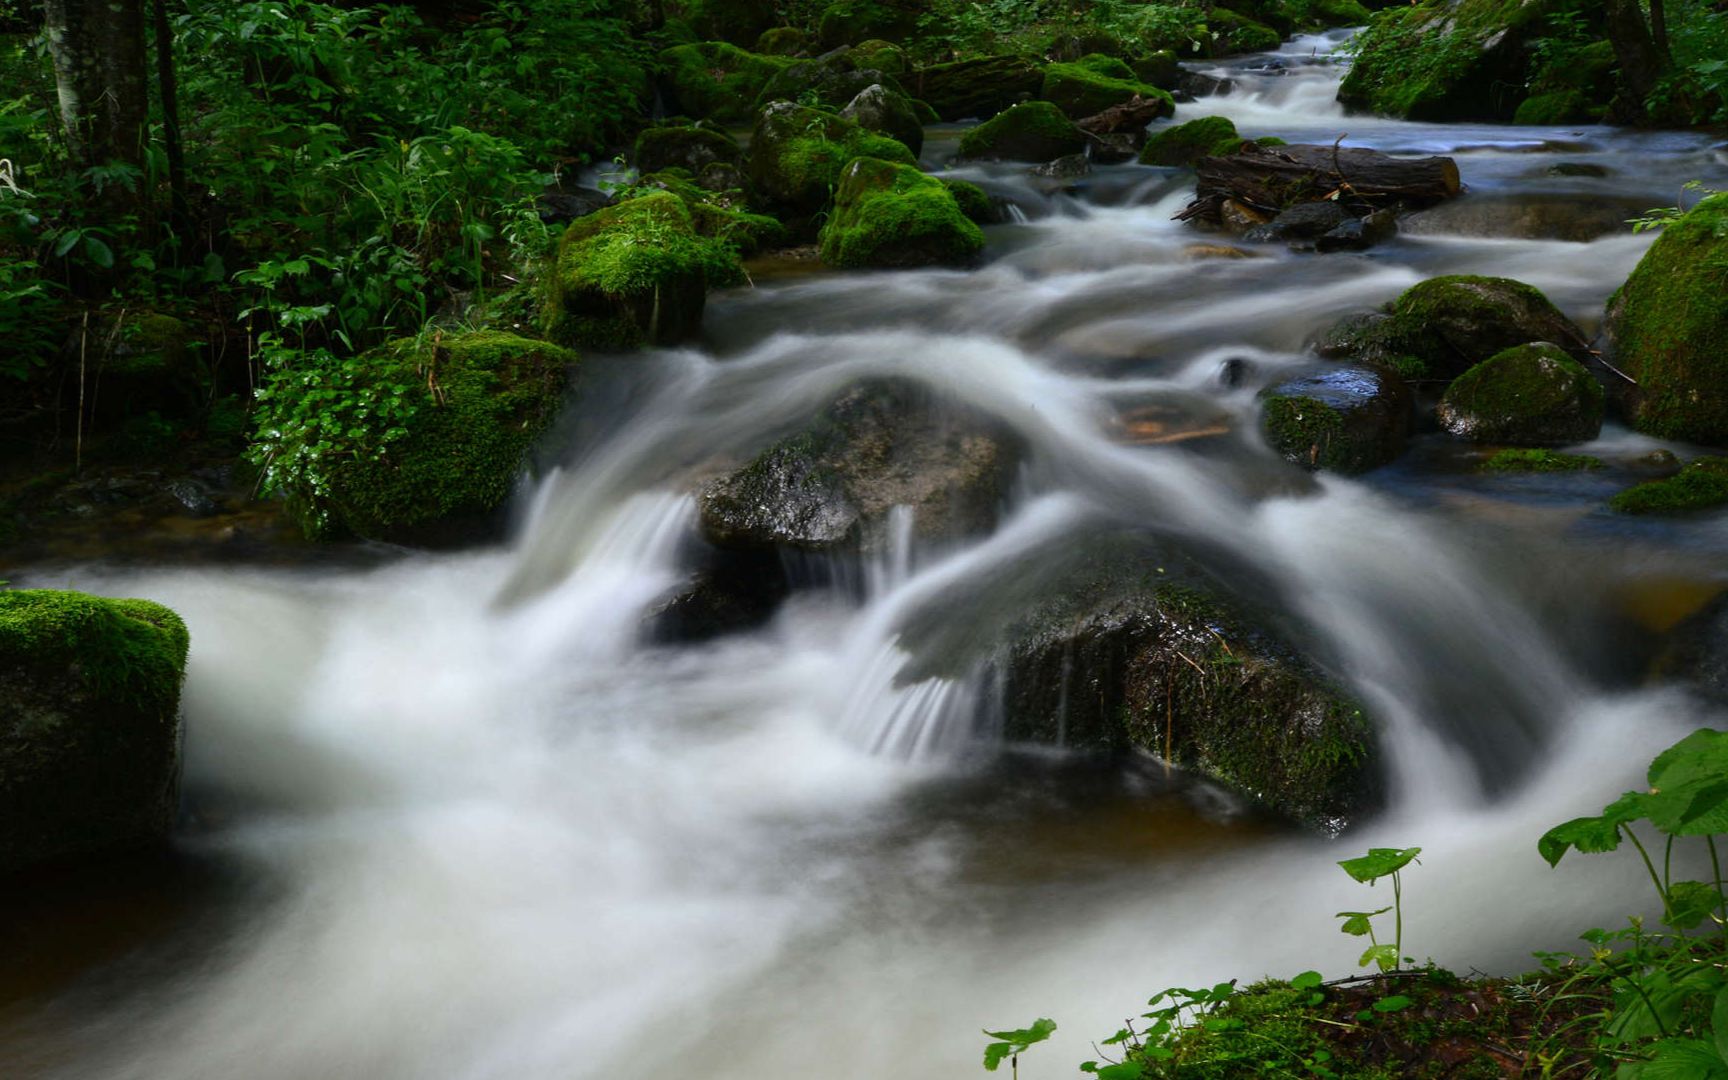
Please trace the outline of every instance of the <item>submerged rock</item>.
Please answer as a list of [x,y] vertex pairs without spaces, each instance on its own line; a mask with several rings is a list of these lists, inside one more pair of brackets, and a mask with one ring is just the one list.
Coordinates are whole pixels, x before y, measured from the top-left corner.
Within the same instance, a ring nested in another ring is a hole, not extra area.
[[858,157],[843,170],[833,210],[821,233],[822,260],[834,266],[896,268],[936,265],[963,266],[975,260],[985,243],[980,229],[962,211],[949,187],[911,166]]
[[1342,222],[1315,240],[1315,250],[1324,253],[1339,251],[1358,251],[1367,249],[1390,240],[1398,234],[1397,216],[1391,209],[1379,209],[1365,215]]
[[1437,414],[1441,426],[1451,434],[1475,441],[1523,446],[1560,446],[1594,439],[1601,429],[1605,396],[1603,388],[1587,370],[1556,345],[1538,341],[1503,351],[1465,372],[1450,384],[1439,404]]
[[1306,469],[1358,474],[1386,464],[1402,453],[1411,425],[1412,399],[1403,382],[1394,375],[1376,368],[1339,365],[1316,369],[1281,382],[1262,392],[1262,430],[1271,448],[1287,460]]
[[114,600],[50,590],[0,590],[0,875],[37,863],[158,844],[167,838],[177,810],[181,733],[179,698],[189,639],[183,622],[171,610],[146,600]]

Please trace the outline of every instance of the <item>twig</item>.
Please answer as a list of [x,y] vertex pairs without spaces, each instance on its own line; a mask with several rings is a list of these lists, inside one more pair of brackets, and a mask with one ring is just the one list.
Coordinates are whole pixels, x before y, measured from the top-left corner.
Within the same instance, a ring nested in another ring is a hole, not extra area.
[[84,423],[86,366],[88,333],[89,312],[87,308],[83,313],[80,341],[79,386],[79,398],[75,442],[75,473],[81,472],[82,434]]

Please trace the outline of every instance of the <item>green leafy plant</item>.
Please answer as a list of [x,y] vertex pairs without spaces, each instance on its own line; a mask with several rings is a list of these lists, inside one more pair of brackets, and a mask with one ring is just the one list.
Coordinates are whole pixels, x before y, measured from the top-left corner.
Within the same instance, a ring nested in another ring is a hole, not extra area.
[[1057,1027],[1053,1020],[1042,1018],[1035,1020],[1028,1028],[994,1032],[986,1030],[985,1034],[995,1041],[986,1045],[983,1057],[984,1069],[995,1072],[1005,1057],[1010,1062],[1011,1074],[1017,1079],[1018,1057],[1033,1045],[1047,1040]]
[[1652,208],[1639,217],[1627,220],[1635,234],[1664,227],[1681,217],[1691,208],[1687,206],[1686,192],[1698,192],[1693,204],[1720,192],[1714,189],[1706,188],[1700,180],[1692,180],[1683,185],[1680,196],[1674,206]]
[[[1366,967],[1373,963],[1383,972],[1395,971],[1403,961],[1402,936],[1401,871],[1417,860],[1421,847],[1406,848],[1372,848],[1364,855],[1337,863],[1352,879],[1371,886],[1381,877],[1390,877],[1393,890],[1393,905],[1369,912],[1346,911],[1337,913],[1337,917],[1344,920],[1340,930],[1347,935],[1369,937],[1370,945],[1359,959],[1359,966]],[[1394,937],[1391,943],[1379,943],[1373,925],[1373,919],[1388,912],[1394,913]]]

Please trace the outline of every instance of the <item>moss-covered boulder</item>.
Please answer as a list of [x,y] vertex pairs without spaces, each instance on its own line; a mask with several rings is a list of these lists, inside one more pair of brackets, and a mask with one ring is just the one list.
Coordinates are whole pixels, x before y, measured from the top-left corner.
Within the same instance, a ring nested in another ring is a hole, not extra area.
[[906,88],[913,96],[929,104],[942,120],[949,122],[993,116],[1005,109],[1038,96],[1043,82],[1042,67],[1035,62],[1020,56],[1004,55],[975,58],[927,66],[907,78]]
[[1270,447],[1281,456],[1304,469],[1359,474],[1388,463],[1402,453],[1411,427],[1412,399],[1401,378],[1376,368],[1339,365],[1313,370],[1279,382],[1262,392],[1261,428]]
[[0,589],[0,875],[34,864],[150,845],[166,840],[177,811],[181,736],[179,700],[188,648],[188,632],[179,617],[161,605],[144,600],[106,599],[72,592]]
[[575,354],[559,346],[496,330],[397,340],[334,367],[284,372],[268,385],[258,412],[252,455],[263,467],[264,487],[286,497],[290,514],[310,538],[349,536],[409,542],[437,542],[465,538],[490,521],[511,492],[528,453],[557,412]]
[[1615,364],[1637,381],[1637,391],[1628,404],[1633,427],[1652,434],[1717,445],[1728,444],[1728,278],[1728,193],[1706,198],[1678,220],[1668,225],[1608,304],[1606,330]]
[[1382,366],[1411,377],[1450,379],[1504,350],[1535,341],[1555,342],[1580,361],[1589,354],[1584,335],[1537,288],[1511,279],[1465,275],[1451,275],[1429,279],[1403,292],[1383,313],[1346,319],[1323,336],[1317,347],[1322,355]]
[[861,63],[855,49],[843,48],[809,59],[796,61],[771,78],[758,97],[758,106],[784,100],[833,109],[841,108],[870,86],[881,84],[896,92],[901,92],[900,84],[892,75]]
[[955,200],[962,213],[973,222],[980,225],[1000,224],[1003,220],[1003,216],[990,196],[979,186],[967,181],[944,177],[941,181]]
[[1592,375],[1566,352],[1551,343],[1537,342],[1506,349],[1466,371],[1450,384],[1438,405],[1437,416],[1442,427],[1452,434],[1472,441],[1520,446],[1557,446],[1592,440],[1600,431],[1604,410],[1604,390]]
[[1150,753],[1227,786],[1278,813],[1324,831],[1335,831],[1375,808],[1380,802],[1379,753],[1373,725],[1361,706],[1309,659],[1245,609],[1194,583],[1175,585],[1162,575],[1166,559],[1113,560],[1065,582],[1054,599],[1033,607],[998,663],[1007,736],[1011,739],[1058,744],[1077,750]]
[[1226,155],[1235,151],[1243,141],[1231,120],[1221,116],[1210,116],[1163,128],[1150,135],[1139,156],[1140,164],[1169,167],[1190,166],[1200,157]]
[[893,76],[902,76],[912,69],[905,50],[900,46],[884,40],[869,40],[857,44],[851,51],[854,61],[859,67],[878,70]]
[[958,144],[961,158],[984,160],[1002,160],[1041,163],[1085,151],[1087,135],[1050,102],[1037,101],[1016,105],[966,132]]
[[712,41],[675,46],[660,53],[658,69],[663,90],[672,111],[684,115],[729,124],[748,122],[754,113],[756,102],[771,79],[794,62],[788,58],[751,53],[729,43]]
[[845,165],[855,158],[868,157],[906,165],[916,164],[913,153],[899,141],[867,130],[836,114],[786,102],[775,102],[763,110],[750,141],[748,172],[759,194],[795,213],[815,214],[829,202]]
[[924,138],[923,125],[909,100],[903,95],[881,84],[872,84],[851,100],[841,111],[841,116],[870,131],[885,135],[902,143],[916,156],[921,150]]
[[1174,101],[1167,92],[1137,80],[1128,65],[1117,59],[1099,54],[1092,54],[1072,63],[1051,64],[1046,67],[1040,89],[1040,97],[1058,107],[1068,117],[1075,120],[1087,118],[1137,97],[1165,102],[1164,116],[1174,113]]
[[1283,32],[1226,8],[1214,7],[1207,12],[1207,28],[1218,36],[1213,51],[1217,55],[1272,51],[1277,49],[1282,42]]
[[776,27],[764,32],[757,40],[754,51],[763,55],[782,57],[798,57],[808,52],[813,43],[811,37],[803,30],[793,27]]
[[837,0],[822,10],[818,25],[818,37],[824,47],[829,48],[875,40],[901,43],[912,35],[923,12],[921,5],[911,0]]
[[1609,507],[1616,512],[1635,515],[1669,515],[1690,513],[1728,505],[1728,457],[1702,457],[1694,460],[1672,476],[1639,484],[1617,494],[1609,500]]
[[774,6],[755,0],[679,0],[684,20],[690,25],[699,39],[725,42],[744,47],[751,46],[776,24]]
[[647,174],[671,168],[683,168],[695,174],[711,163],[737,164],[742,161],[743,151],[729,134],[714,127],[702,125],[662,125],[644,129],[637,137],[633,151],[633,162],[640,173]]
[[743,275],[736,251],[722,241],[700,235],[686,203],[672,192],[655,191],[636,197],[572,223],[562,237],[542,316],[542,325],[551,339],[570,346],[617,349],[681,341],[698,329],[708,288],[739,284]]
[[822,260],[831,265],[849,268],[898,268],[936,265],[963,266],[973,262],[985,243],[980,229],[962,211],[947,185],[913,167],[860,157],[845,166],[832,213],[820,236]]
[[[783,244],[789,240],[787,229],[775,217],[750,211],[746,193],[739,187],[715,189],[692,177],[686,170],[674,168],[642,176],[631,190],[619,194],[622,201],[658,191],[666,191],[678,197],[684,204],[694,229],[699,236],[724,242],[740,256],[749,257],[767,248]],[[743,174],[733,166],[713,163],[702,172],[703,180],[723,178],[741,185],[744,181]],[[714,281],[715,286],[734,283],[737,274],[728,269],[723,277]]]
[[1510,120],[1525,97],[1530,80],[1532,57],[1530,42],[1546,27],[1548,15],[1560,8],[1562,0],[1426,0],[1407,6],[1398,6],[1379,12],[1357,42],[1357,54],[1337,96],[1347,106],[1393,116],[1423,121]]

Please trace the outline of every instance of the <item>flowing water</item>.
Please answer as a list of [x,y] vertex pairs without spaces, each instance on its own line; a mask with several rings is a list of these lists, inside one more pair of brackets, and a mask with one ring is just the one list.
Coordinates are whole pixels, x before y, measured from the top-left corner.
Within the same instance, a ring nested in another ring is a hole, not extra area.
[[[1121,165],[1053,194],[1007,168],[957,170],[1017,205],[978,271],[788,277],[712,300],[708,350],[667,351],[608,365],[552,452],[560,464],[525,497],[509,544],[461,554],[405,554],[380,568],[312,571],[40,569],[19,581],[159,598],[185,614],[195,641],[186,690],[188,788],[203,807],[167,885],[70,888],[10,939],[25,963],[0,977],[0,1075],[89,1078],[584,1078],[631,1072],[736,1077],[960,1076],[977,1068],[981,1029],[1057,1017],[1058,1038],[1027,1061],[1029,1074],[1064,1075],[1157,988],[1315,967],[1345,975],[1357,951],[1330,916],[1366,899],[1331,863],[1375,843],[1424,846],[1406,887],[1408,950],[1463,970],[1518,970],[1527,954],[1641,906],[1635,873],[1611,859],[1543,865],[1534,837],[1630,786],[1652,751],[1708,717],[1676,692],[1636,689],[1637,650],[1613,616],[1622,598],[1670,581],[1716,582],[1728,523],[1620,524],[1595,508],[1656,443],[1611,427],[1589,450],[1610,461],[1606,476],[1480,477],[1469,450],[1428,435],[1399,464],[1359,480],[1302,481],[1258,444],[1252,395],[1330,321],[1444,271],[1502,274],[1533,282],[1588,326],[1650,241],[1622,230],[1585,242],[1492,235],[1460,218],[1362,255],[1194,259],[1195,232],[1170,220],[1189,187],[1183,173]],[[930,649],[984,655],[1044,567],[1091,537],[1127,531],[1209,563],[1291,619],[1385,724],[1392,807],[1338,843],[1273,826],[1207,786],[992,738],[988,690],[964,663],[923,674]],[[903,511],[884,550],[842,585],[799,591],[768,627],[701,645],[655,645],[638,628],[690,572],[695,515],[690,477],[792,429],[861,377],[895,376],[1000,419],[1025,441],[1029,457],[995,534],[964,546],[920,546]],[[1456,154],[1474,201],[1657,206],[1725,169],[1699,135],[1412,124],[1341,115],[1325,38],[1231,65],[1237,90],[1181,109],[1232,116],[1246,134]],[[1152,400],[1224,415],[1238,434],[1195,446],[1124,446],[1109,436],[1119,406]],[[1553,176],[1559,163],[1607,165],[1607,176]]]

